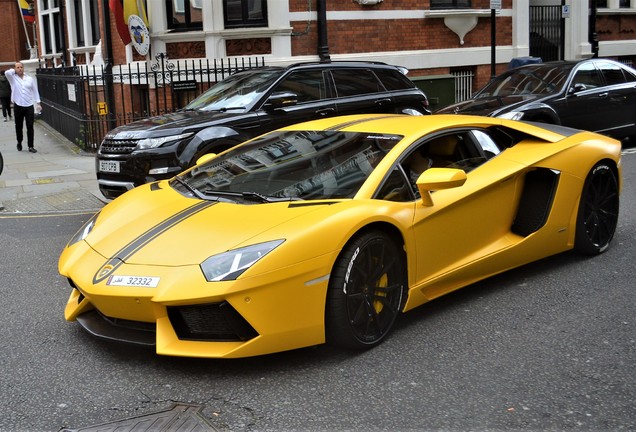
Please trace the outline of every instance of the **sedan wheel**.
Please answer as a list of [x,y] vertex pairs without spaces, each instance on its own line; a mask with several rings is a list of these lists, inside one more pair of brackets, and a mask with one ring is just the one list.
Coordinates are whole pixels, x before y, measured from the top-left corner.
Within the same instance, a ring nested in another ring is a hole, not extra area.
[[327,343],[347,348],[362,349],[370,348],[380,343],[390,331],[402,305],[402,301],[406,280],[403,250],[385,233],[378,231],[372,231],[355,238],[343,250],[334,267],[330,280],[327,298],[325,323]]
[[583,189],[577,219],[575,245],[575,250],[580,253],[590,255],[602,253],[608,248],[616,229],[618,219],[619,207],[618,182],[613,170],[606,163],[599,163],[591,170],[586,179]]

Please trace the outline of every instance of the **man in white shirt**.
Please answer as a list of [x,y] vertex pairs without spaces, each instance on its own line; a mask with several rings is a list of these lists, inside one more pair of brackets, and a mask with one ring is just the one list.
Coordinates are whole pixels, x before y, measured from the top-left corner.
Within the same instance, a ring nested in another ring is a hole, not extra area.
[[14,112],[17,146],[18,151],[22,151],[23,129],[23,124],[26,119],[27,139],[28,148],[29,152],[36,153],[37,151],[34,147],[34,132],[33,127],[35,110],[40,111],[40,97],[37,85],[37,81],[29,75],[24,74],[24,65],[20,62],[15,62],[15,69],[9,69],[4,73],[10,83],[12,91],[11,96],[14,106]]

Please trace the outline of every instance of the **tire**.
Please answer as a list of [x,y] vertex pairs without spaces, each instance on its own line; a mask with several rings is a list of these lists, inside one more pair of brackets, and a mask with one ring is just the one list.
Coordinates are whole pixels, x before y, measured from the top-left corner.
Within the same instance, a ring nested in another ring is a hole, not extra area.
[[366,349],[374,347],[383,341],[389,333],[401,309],[406,283],[404,252],[388,235],[380,231],[370,231],[355,238],[343,249],[334,266],[329,284],[325,316],[326,343],[348,349]]
[[595,165],[587,176],[583,188],[577,217],[574,250],[579,253],[587,255],[594,255],[602,253],[608,248],[616,230],[619,211],[619,204],[618,183],[614,170],[606,163],[602,162]]
[[2,174],[4,163],[2,153],[0,153],[0,174]]

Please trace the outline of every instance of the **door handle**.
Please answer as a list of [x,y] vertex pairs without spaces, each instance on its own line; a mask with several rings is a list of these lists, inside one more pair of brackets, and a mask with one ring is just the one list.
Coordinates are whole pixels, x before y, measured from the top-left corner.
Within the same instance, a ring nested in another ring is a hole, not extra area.
[[606,93],[602,93],[598,94],[598,97],[606,97],[608,96],[608,92],[604,92]]
[[314,112],[317,114],[324,116],[332,114],[336,110],[333,108],[323,108],[325,109],[320,109]]
[[391,99],[389,98],[383,98],[381,99],[375,100],[375,104],[378,105],[382,105],[386,104],[391,103]]

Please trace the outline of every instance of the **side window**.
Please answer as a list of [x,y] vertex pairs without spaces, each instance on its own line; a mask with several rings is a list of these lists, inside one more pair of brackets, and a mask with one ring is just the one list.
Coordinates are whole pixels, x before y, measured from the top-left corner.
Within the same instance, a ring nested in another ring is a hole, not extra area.
[[298,103],[315,101],[327,98],[325,83],[324,83],[322,71],[317,70],[315,71],[299,71],[291,73],[288,77],[277,86],[275,90],[276,92],[283,91],[288,91],[294,93],[298,96]]
[[384,88],[373,73],[373,72],[367,69],[335,69],[331,72],[334,80],[338,97],[343,97],[377,93],[385,91]]
[[384,86],[387,90],[392,91],[410,89],[414,88],[415,84],[399,71],[390,69],[378,69],[374,71]]
[[622,84],[626,82],[625,76],[623,73],[623,69],[617,65],[609,63],[601,63],[599,66],[604,77],[607,85],[613,85]]
[[572,84],[575,86],[580,85],[584,86],[583,90],[584,89],[592,89],[597,87],[602,86],[602,80],[596,67],[593,64],[589,63],[588,64],[584,64],[576,71],[574,79]]
[[473,130],[472,133],[478,146],[480,147],[486,159],[490,159],[500,153],[500,149],[490,136],[490,135],[483,131],[479,130]]
[[412,188],[405,180],[404,174],[402,172],[397,166],[391,172],[379,190],[375,197],[377,199],[399,202],[404,202],[413,201],[416,197]]

